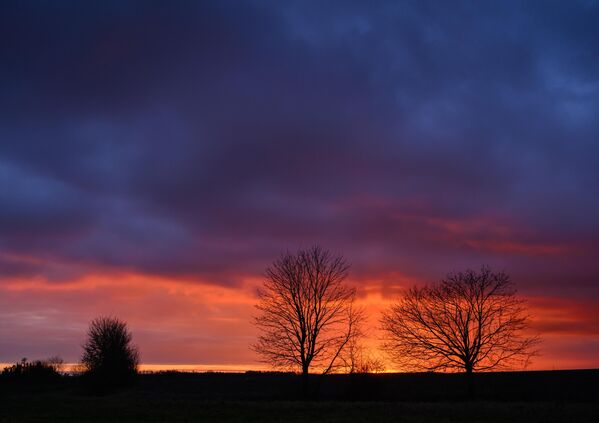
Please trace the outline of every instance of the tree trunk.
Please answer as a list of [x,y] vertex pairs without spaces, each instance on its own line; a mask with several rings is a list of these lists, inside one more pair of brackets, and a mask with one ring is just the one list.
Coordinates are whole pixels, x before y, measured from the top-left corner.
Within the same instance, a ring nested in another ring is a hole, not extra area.
[[306,400],[308,399],[310,395],[309,382],[309,367],[305,362],[302,366],[301,385],[302,383],[302,399]]
[[473,366],[469,363],[465,365],[466,376],[467,392],[467,398],[471,400],[474,399],[475,395],[474,377],[473,370]]

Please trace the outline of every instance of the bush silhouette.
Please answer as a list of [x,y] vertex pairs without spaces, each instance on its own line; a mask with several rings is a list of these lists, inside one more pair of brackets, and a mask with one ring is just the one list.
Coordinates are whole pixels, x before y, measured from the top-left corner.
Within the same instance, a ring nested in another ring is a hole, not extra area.
[[30,385],[48,383],[56,381],[60,379],[61,375],[60,371],[63,363],[62,359],[58,357],[53,357],[46,360],[40,360],[28,361],[24,357],[21,361],[3,369],[0,375],[1,380],[14,381]]
[[56,376],[60,376],[60,368],[62,364],[62,360],[58,358],[53,358],[46,360],[39,360],[29,361],[24,357],[21,361],[14,364],[3,369],[2,376],[8,378],[24,378],[31,377],[48,376],[52,377]]
[[106,389],[125,385],[131,382],[136,375],[139,362],[139,354],[137,348],[131,343],[132,335],[125,322],[113,317],[106,317],[102,316],[92,320],[89,327],[86,341],[83,348],[82,364],[85,370],[85,375],[93,384],[95,388]]

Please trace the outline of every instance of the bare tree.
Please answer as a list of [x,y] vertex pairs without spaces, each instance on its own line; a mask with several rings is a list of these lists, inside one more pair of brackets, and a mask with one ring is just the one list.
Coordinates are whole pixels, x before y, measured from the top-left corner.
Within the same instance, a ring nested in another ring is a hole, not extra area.
[[114,317],[99,317],[91,321],[88,331],[86,341],[83,347],[82,363],[86,373],[95,380],[107,385],[117,385],[128,382],[137,372],[139,361],[139,353],[136,347],[132,345],[132,335],[125,322]]
[[527,336],[526,331],[529,324],[529,317],[526,313],[524,302],[516,296],[516,291],[508,275],[502,272],[493,272],[484,266],[480,272],[469,270],[448,275],[439,285],[410,288],[401,299],[383,314],[382,326],[386,334],[384,347],[397,362],[407,368],[415,370],[461,370],[468,372],[512,368],[519,366],[525,367],[531,357],[537,353],[536,347],[540,340],[537,336]]
[[364,340],[367,336],[365,328],[365,316],[360,316],[353,325],[353,332],[339,357],[341,364],[341,372],[350,374],[379,373],[384,372],[385,368],[384,362],[379,358],[372,355],[370,350],[364,344]]
[[358,335],[357,328],[363,314],[354,307],[355,290],[344,284],[349,267],[342,256],[334,256],[327,250],[315,246],[293,254],[289,253],[284,254],[267,269],[264,285],[258,292],[259,300],[257,307],[260,313],[255,319],[254,323],[262,332],[252,349],[261,355],[264,361],[280,368],[298,369],[306,376],[311,369],[317,368],[323,373],[328,373],[336,370],[342,365],[339,359],[342,352],[352,338]]
[[348,343],[343,354],[340,356],[343,364],[344,372],[351,374],[378,373],[383,373],[385,370],[385,363],[381,359],[370,354],[361,341],[359,337],[352,337]]

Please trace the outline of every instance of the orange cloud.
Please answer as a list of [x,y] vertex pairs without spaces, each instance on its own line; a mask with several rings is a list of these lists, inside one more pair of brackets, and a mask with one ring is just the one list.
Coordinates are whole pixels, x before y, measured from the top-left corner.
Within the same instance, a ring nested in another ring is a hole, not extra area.
[[[248,346],[256,339],[257,331],[251,323],[256,300],[255,291],[262,279],[249,275],[240,275],[238,286],[230,287],[129,273],[101,274],[97,273],[63,283],[40,280],[4,280],[0,286],[0,339],[2,343],[0,362],[10,362],[24,357],[37,358],[58,354],[70,362],[77,362],[88,321],[100,314],[117,315],[127,321],[141,350],[144,369],[189,366],[199,369],[259,369],[264,367]],[[534,317],[532,329],[544,336],[543,355],[532,363],[532,369],[599,367],[595,352],[599,343],[599,304],[595,301],[536,296],[528,298],[531,313]],[[378,349],[381,337],[378,319],[382,310],[389,306],[404,288],[423,281],[398,273],[388,273],[374,277],[350,280],[358,289],[357,304],[365,309],[367,316],[365,346],[377,357],[387,359]],[[393,363],[387,363],[387,370],[394,370]]]

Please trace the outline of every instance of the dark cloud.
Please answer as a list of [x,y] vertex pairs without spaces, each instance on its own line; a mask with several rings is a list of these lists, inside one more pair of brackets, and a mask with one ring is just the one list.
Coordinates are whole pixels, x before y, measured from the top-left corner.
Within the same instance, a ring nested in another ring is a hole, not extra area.
[[[317,241],[346,253],[358,276],[396,270],[435,279],[456,268],[490,263],[515,273],[526,289],[538,289],[541,279],[550,280],[551,289],[567,295],[597,294],[598,267],[589,263],[599,255],[599,171],[595,161],[599,153],[599,77],[599,8],[592,3],[531,5],[517,2],[465,3],[328,2],[324,5],[278,2],[201,2],[167,6],[158,2],[104,2],[93,5],[70,2],[11,3],[0,14],[2,104],[0,108],[0,247],[5,255],[31,256],[67,265],[117,268],[159,274],[207,277],[216,283],[235,284],[240,273],[259,273],[275,254]],[[14,264],[1,264],[6,275],[21,272]],[[42,265],[22,274],[48,272]]]

